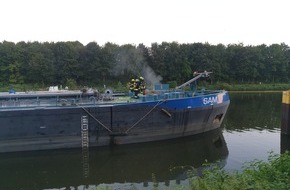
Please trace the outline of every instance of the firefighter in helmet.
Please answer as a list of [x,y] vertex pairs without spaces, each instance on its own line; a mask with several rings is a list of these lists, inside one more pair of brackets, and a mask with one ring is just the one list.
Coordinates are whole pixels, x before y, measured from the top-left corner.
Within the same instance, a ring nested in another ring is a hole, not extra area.
[[140,80],[138,79],[135,80],[134,92],[134,96],[135,98],[139,98],[138,94],[140,93]]
[[141,94],[145,95],[145,90],[146,90],[144,78],[141,76],[139,77],[140,83],[140,93],[143,93]]
[[132,92],[134,92],[135,87],[136,83],[135,84],[135,79],[131,79],[130,83],[129,84],[129,90]]

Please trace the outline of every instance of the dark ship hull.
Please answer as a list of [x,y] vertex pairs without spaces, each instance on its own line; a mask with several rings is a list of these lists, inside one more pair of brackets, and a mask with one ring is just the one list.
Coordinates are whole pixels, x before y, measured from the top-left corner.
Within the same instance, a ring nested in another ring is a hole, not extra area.
[[[92,146],[103,146],[119,144],[125,144],[145,142],[169,139],[198,134],[218,128],[221,124],[229,105],[229,97],[227,92],[223,91],[207,91],[190,97],[186,94],[179,93],[165,94],[161,96],[144,96],[135,101],[119,101],[115,100],[98,102],[93,96],[87,96],[86,98],[91,103],[84,103],[78,99],[70,99],[72,94],[57,95],[57,100],[55,105],[48,105],[39,103],[39,99],[43,98],[50,99],[47,94],[43,95],[12,95],[1,97],[0,116],[0,152],[26,151],[35,150],[87,147]],[[20,101],[21,99],[35,103],[28,105]],[[31,101],[34,99],[38,101]]]

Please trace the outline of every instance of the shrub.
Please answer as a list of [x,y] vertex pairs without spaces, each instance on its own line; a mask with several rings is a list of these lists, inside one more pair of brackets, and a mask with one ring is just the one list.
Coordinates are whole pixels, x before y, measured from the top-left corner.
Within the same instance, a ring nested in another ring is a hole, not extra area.
[[239,172],[231,173],[225,171],[219,167],[215,167],[204,171],[203,176],[195,176],[191,178],[191,185],[192,189],[201,190],[213,190],[217,189],[224,190],[240,189],[255,190],[290,190],[290,157],[288,152],[285,153],[280,155],[275,155],[271,153],[268,158],[268,162],[256,160],[245,164],[244,170],[240,173]]
[[168,81],[167,83],[169,84],[169,88],[173,89],[173,88],[177,87],[177,82],[175,81]]

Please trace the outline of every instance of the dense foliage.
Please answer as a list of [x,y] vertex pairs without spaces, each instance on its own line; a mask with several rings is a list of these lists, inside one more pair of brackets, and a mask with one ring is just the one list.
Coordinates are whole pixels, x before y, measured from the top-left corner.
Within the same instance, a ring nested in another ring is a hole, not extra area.
[[200,43],[186,44],[179,44],[175,42],[158,44],[154,42],[149,48],[140,43],[137,47],[129,44],[120,46],[112,43],[108,43],[103,46],[99,46],[96,42],[91,42],[85,46],[78,42],[47,42],[43,43],[35,42],[23,42],[15,43],[4,41],[0,45],[0,86],[18,84],[36,84],[41,86],[60,85],[101,85],[113,83],[117,83],[126,84],[131,77],[143,75],[148,83],[165,82],[175,81],[179,84],[190,78],[193,71],[202,71],[206,70],[214,73],[208,82],[213,83],[219,82],[233,84],[258,83],[287,83],[290,78],[290,54],[289,47],[285,44],[275,44],[268,46],[264,45],[254,46],[244,46],[243,44],[217,45],[204,44]]
[[191,180],[191,189],[202,190],[233,190],[231,189],[240,190],[290,190],[290,157],[288,152],[279,155],[270,154],[268,162],[256,160],[249,162],[241,173],[229,173],[222,169],[217,167],[212,170],[206,171],[202,177],[193,177]]

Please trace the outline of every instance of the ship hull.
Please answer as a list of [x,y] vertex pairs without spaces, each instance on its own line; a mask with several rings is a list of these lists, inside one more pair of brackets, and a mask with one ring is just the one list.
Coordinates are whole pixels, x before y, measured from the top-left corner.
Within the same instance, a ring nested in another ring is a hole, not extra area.
[[220,127],[229,105],[228,92],[221,94],[188,98],[126,104],[102,104],[98,105],[51,107],[4,109],[0,110],[0,152],[28,151],[35,150],[55,149],[66,148],[87,148],[91,146],[104,146],[146,142],[177,138],[201,133],[215,129]]

